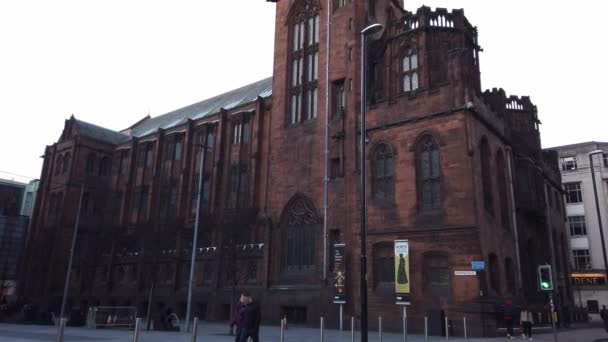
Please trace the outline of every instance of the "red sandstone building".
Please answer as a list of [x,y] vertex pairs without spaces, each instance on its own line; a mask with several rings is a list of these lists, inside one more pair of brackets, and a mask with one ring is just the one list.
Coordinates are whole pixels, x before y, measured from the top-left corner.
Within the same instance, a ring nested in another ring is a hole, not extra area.
[[[134,305],[145,315],[153,285],[153,311],[168,305],[184,317],[201,154],[206,145],[193,311],[202,319],[227,319],[235,290],[248,289],[262,302],[264,319],[275,323],[286,314],[292,322],[316,323],[320,315],[335,323],[339,309],[333,303],[331,246],[338,241],[346,244],[347,301],[345,314],[359,316],[359,156],[360,30],[375,20],[385,28],[370,38],[367,132],[368,274],[370,320],[381,314],[390,326],[399,326],[401,309],[394,302],[393,243],[397,238],[410,240],[411,304],[408,317],[414,330],[422,328],[423,316],[459,319],[464,315],[487,334],[494,330],[496,306],[508,298],[531,304],[540,312],[547,299],[536,287],[536,265],[549,262],[556,268],[558,307],[572,303],[561,182],[555,153],[541,151],[537,110],[528,97],[507,96],[502,89],[481,91],[477,30],[459,10],[419,8],[415,13],[405,11],[398,0],[331,0],[329,43],[326,2],[318,0],[277,1],[274,76],[155,118],[146,117],[121,133],[69,118],[58,142],[46,148],[23,292],[42,311],[58,311],[67,264],[67,257],[82,185],[84,190],[78,239],[68,307],[84,310],[91,305]],[[474,276],[456,276],[455,271],[471,269],[471,261],[486,261],[486,271]]]

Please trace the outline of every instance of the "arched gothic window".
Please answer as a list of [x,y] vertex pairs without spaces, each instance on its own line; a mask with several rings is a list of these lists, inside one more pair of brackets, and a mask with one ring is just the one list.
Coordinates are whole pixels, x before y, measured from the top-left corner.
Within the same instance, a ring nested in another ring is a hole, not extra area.
[[501,221],[503,228],[509,230],[509,209],[507,191],[507,182],[505,162],[504,157],[502,151],[498,151],[496,155],[496,159],[497,175],[496,179],[498,192],[498,196],[500,209]]
[[320,7],[317,0],[303,0],[298,3],[293,15],[290,29],[291,47],[289,54],[289,64],[291,79],[289,90],[289,123],[292,124],[312,119],[317,117],[317,104],[319,40],[319,15]]
[[374,186],[373,185],[374,198],[382,200],[392,200],[394,195],[394,175],[393,154],[389,146],[385,144],[380,144],[375,149],[372,155],[373,157],[373,168]]
[[417,53],[413,50],[409,49],[402,59],[402,76],[401,74],[402,85],[401,90],[405,93],[417,90],[419,86],[418,59]]
[[440,160],[439,149],[439,145],[431,135],[427,135],[419,140],[416,150],[417,170],[418,195],[419,207],[420,212],[430,212],[442,209],[442,184]]
[[481,141],[479,151],[480,149],[481,172],[483,192],[483,199],[485,208],[489,213],[493,214],[494,210],[493,205],[493,200],[491,180],[492,179],[490,171],[490,157],[491,155],[488,142],[484,136]]
[[286,269],[289,271],[307,271],[314,270],[315,266],[315,231],[318,221],[316,211],[313,204],[306,198],[302,196],[298,196],[290,201],[286,208],[282,217],[282,226],[285,227],[287,244],[285,245]]

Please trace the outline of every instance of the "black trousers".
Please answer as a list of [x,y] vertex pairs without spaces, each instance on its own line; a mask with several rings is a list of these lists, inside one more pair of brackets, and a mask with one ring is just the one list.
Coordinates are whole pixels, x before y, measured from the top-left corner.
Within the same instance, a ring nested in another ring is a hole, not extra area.
[[522,322],[523,332],[526,336],[531,337],[532,335],[532,322]]
[[514,334],[513,329],[513,321],[512,319],[509,319],[505,320],[505,321],[507,332],[507,334],[512,335]]

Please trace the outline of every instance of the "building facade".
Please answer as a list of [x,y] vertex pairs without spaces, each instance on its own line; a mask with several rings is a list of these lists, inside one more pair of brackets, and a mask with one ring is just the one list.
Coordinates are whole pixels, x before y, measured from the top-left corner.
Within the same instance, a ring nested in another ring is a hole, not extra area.
[[[333,325],[338,319],[338,308],[333,302],[332,244],[345,243],[346,316],[359,316],[360,174],[359,160],[360,32],[369,22],[380,22],[385,29],[370,37],[366,160],[367,178],[367,275],[370,318],[382,314],[388,327],[399,327],[401,308],[394,304],[394,240],[409,240],[411,303],[408,316],[413,330],[422,330],[424,315],[431,317],[431,329],[441,332],[441,315],[458,320],[465,314],[482,335],[495,333],[497,308],[509,297],[542,310],[548,299],[535,286],[536,265],[547,262],[555,266],[558,307],[571,303],[568,263],[563,259],[565,227],[560,199],[561,178],[552,153],[541,151],[537,110],[528,97],[507,96],[502,89],[481,91],[477,29],[468,22],[462,10],[420,8],[415,12],[405,11],[399,1],[330,1],[298,0],[277,2],[273,77],[156,117],[147,117],[122,132],[113,131],[71,118],[66,121],[60,140],[46,148],[26,274],[28,299],[39,304],[39,310],[57,312],[66,271],[69,243],[79,207],[81,216],[68,307],[82,310],[91,305],[133,305],[146,312],[150,295],[154,312],[166,306],[184,314],[196,207],[201,207],[193,311],[203,319],[227,319],[238,290],[247,289],[262,302],[264,319],[273,323],[286,315],[290,322],[315,324],[322,315]],[[472,276],[459,276],[461,270],[471,270],[471,261],[485,261],[486,268]]]
[[[598,219],[598,209],[602,221],[604,232],[608,223],[608,196],[606,183],[608,179],[608,143],[602,142],[587,142],[577,144],[561,146],[553,148],[559,155],[559,160],[566,202],[566,215],[569,228],[569,241],[572,251],[569,260],[572,264],[572,280],[574,287],[574,296],[576,305],[587,308],[592,320],[600,320],[599,311],[602,305],[608,305],[608,289],[605,278],[606,268],[604,261],[604,245],[607,241],[605,235],[603,244]],[[593,155],[593,173],[590,166],[589,153],[595,151],[600,152]],[[592,176],[595,178],[599,208],[596,203]]]
[[0,302],[7,301],[13,302],[17,299],[18,277],[21,263],[24,252],[29,230],[29,219],[33,210],[33,202],[36,195],[38,180],[33,180],[27,184],[10,180],[0,179]]

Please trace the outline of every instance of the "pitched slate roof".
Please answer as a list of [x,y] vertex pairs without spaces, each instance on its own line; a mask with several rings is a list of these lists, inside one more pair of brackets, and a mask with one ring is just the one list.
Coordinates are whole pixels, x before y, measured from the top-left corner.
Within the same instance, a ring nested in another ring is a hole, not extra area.
[[80,134],[94,139],[106,142],[113,144],[120,144],[129,140],[131,140],[129,136],[112,130],[79,120],[75,119],[75,123],[77,126]]
[[272,77],[270,77],[245,86],[244,86],[202,101],[153,118],[145,118],[131,127],[128,134],[115,131],[86,122],[74,119],[78,127],[80,134],[102,141],[117,145],[129,141],[133,137],[141,137],[155,132],[160,128],[166,129],[180,125],[190,119],[196,120],[212,114],[218,113],[221,108],[228,110],[243,105],[254,102],[258,97],[267,98],[272,95]]
[[259,97],[266,98],[272,96],[272,77],[270,77],[233,90],[182,108],[144,121],[131,128],[131,136],[140,137],[152,133],[161,128],[165,129],[177,126],[185,122],[189,119],[196,120],[212,114],[218,113],[221,108],[228,110],[245,104],[253,102]]

